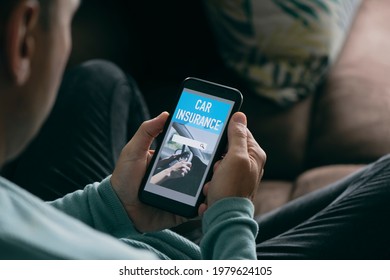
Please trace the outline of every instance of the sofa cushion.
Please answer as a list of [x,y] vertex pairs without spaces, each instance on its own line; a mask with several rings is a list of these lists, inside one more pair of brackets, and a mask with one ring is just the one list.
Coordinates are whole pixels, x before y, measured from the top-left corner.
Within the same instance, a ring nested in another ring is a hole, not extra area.
[[291,193],[290,201],[304,195],[322,188],[335,182],[345,177],[362,168],[365,165],[354,165],[332,165],[315,168],[306,171],[300,175],[294,183],[293,189]]
[[367,163],[375,160],[381,156],[390,152],[390,26],[389,22],[390,16],[390,1],[365,0],[353,25],[350,36],[337,63],[331,71],[325,91],[317,100],[313,112],[312,134],[308,153],[309,165],[314,166],[337,163]]
[[268,98],[280,105],[290,105],[314,92],[322,80],[330,65],[338,55],[356,11],[360,4],[361,0],[326,1],[300,0],[240,0],[232,1],[208,0],[204,2],[209,14],[210,20],[215,32],[221,55],[227,66],[234,70],[240,78],[244,78],[254,93]]
[[254,200],[255,210],[255,216],[259,216],[283,205],[289,201],[292,192],[293,184],[287,181],[271,181],[263,180],[260,185],[258,192]]
[[284,180],[293,180],[304,169],[307,144],[308,132],[310,121],[310,115],[314,96],[312,95],[293,106],[289,108],[281,108],[273,103],[248,92],[244,92],[244,101],[242,111],[248,116],[248,126],[256,139],[267,154],[267,160],[264,177],[267,179]]

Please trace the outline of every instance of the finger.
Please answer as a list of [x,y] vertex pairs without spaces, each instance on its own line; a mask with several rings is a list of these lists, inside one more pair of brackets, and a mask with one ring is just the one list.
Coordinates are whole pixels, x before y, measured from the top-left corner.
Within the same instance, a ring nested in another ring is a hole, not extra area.
[[199,206],[198,211],[198,215],[201,216],[206,212],[207,208],[207,204],[203,203]]
[[205,184],[203,188],[203,193],[205,197],[207,197],[209,188],[209,184],[211,184],[209,182]]
[[155,152],[154,150],[149,150],[147,157],[147,160],[148,166]]
[[178,169],[182,172],[189,173],[187,172],[191,169],[190,168],[186,166],[182,166],[182,167]]
[[248,129],[248,142],[247,140],[248,146],[248,151],[251,157],[252,156],[259,164],[260,162],[260,168],[263,169],[266,162],[267,157],[265,152],[260,146],[253,136],[251,132]]
[[189,166],[184,166],[183,170],[187,172],[189,172],[191,170]]
[[241,112],[236,112],[232,117],[229,123],[228,130],[228,141],[229,145],[227,157],[231,153],[236,154],[243,155],[247,154],[247,132],[248,134],[247,125],[247,120],[245,115]]
[[214,164],[213,171],[215,173],[219,166],[221,162],[221,160],[219,160]]
[[148,151],[153,141],[159,134],[163,129],[166,121],[169,115],[167,112],[164,112],[155,118],[144,122],[137,131],[128,145],[132,145],[130,146],[133,147],[132,152],[139,153],[145,153],[143,152]]

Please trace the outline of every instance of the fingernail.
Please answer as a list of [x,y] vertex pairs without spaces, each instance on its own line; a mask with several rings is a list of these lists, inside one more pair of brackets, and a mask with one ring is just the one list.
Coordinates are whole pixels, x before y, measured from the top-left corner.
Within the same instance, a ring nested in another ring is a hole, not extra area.
[[235,122],[240,123],[246,126],[247,124],[247,119],[245,115],[246,114],[244,114],[240,112],[234,114],[232,120]]
[[159,118],[166,114],[169,115],[169,113],[165,111],[164,111],[157,116],[154,118]]

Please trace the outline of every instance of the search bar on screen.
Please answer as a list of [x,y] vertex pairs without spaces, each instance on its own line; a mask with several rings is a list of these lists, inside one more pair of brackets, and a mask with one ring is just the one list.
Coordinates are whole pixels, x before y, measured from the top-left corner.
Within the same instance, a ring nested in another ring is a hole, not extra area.
[[202,142],[192,139],[180,136],[181,135],[174,134],[171,140],[180,144],[185,145],[205,151],[207,148],[207,144],[203,142]]

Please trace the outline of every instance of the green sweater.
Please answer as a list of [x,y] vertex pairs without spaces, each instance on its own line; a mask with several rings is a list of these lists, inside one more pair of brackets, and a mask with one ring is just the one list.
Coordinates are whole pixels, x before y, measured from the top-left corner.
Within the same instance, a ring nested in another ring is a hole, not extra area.
[[256,259],[255,240],[258,229],[257,223],[253,219],[253,205],[249,200],[241,198],[229,198],[220,201],[207,210],[203,218],[203,226],[204,238],[199,246],[169,230],[143,234],[136,230],[121,204],[112,187],[108,177],[100,183],[88,184],[84,190],[77,191],[50,203],[46,203],[5,179],[0,177],[0,259]]

